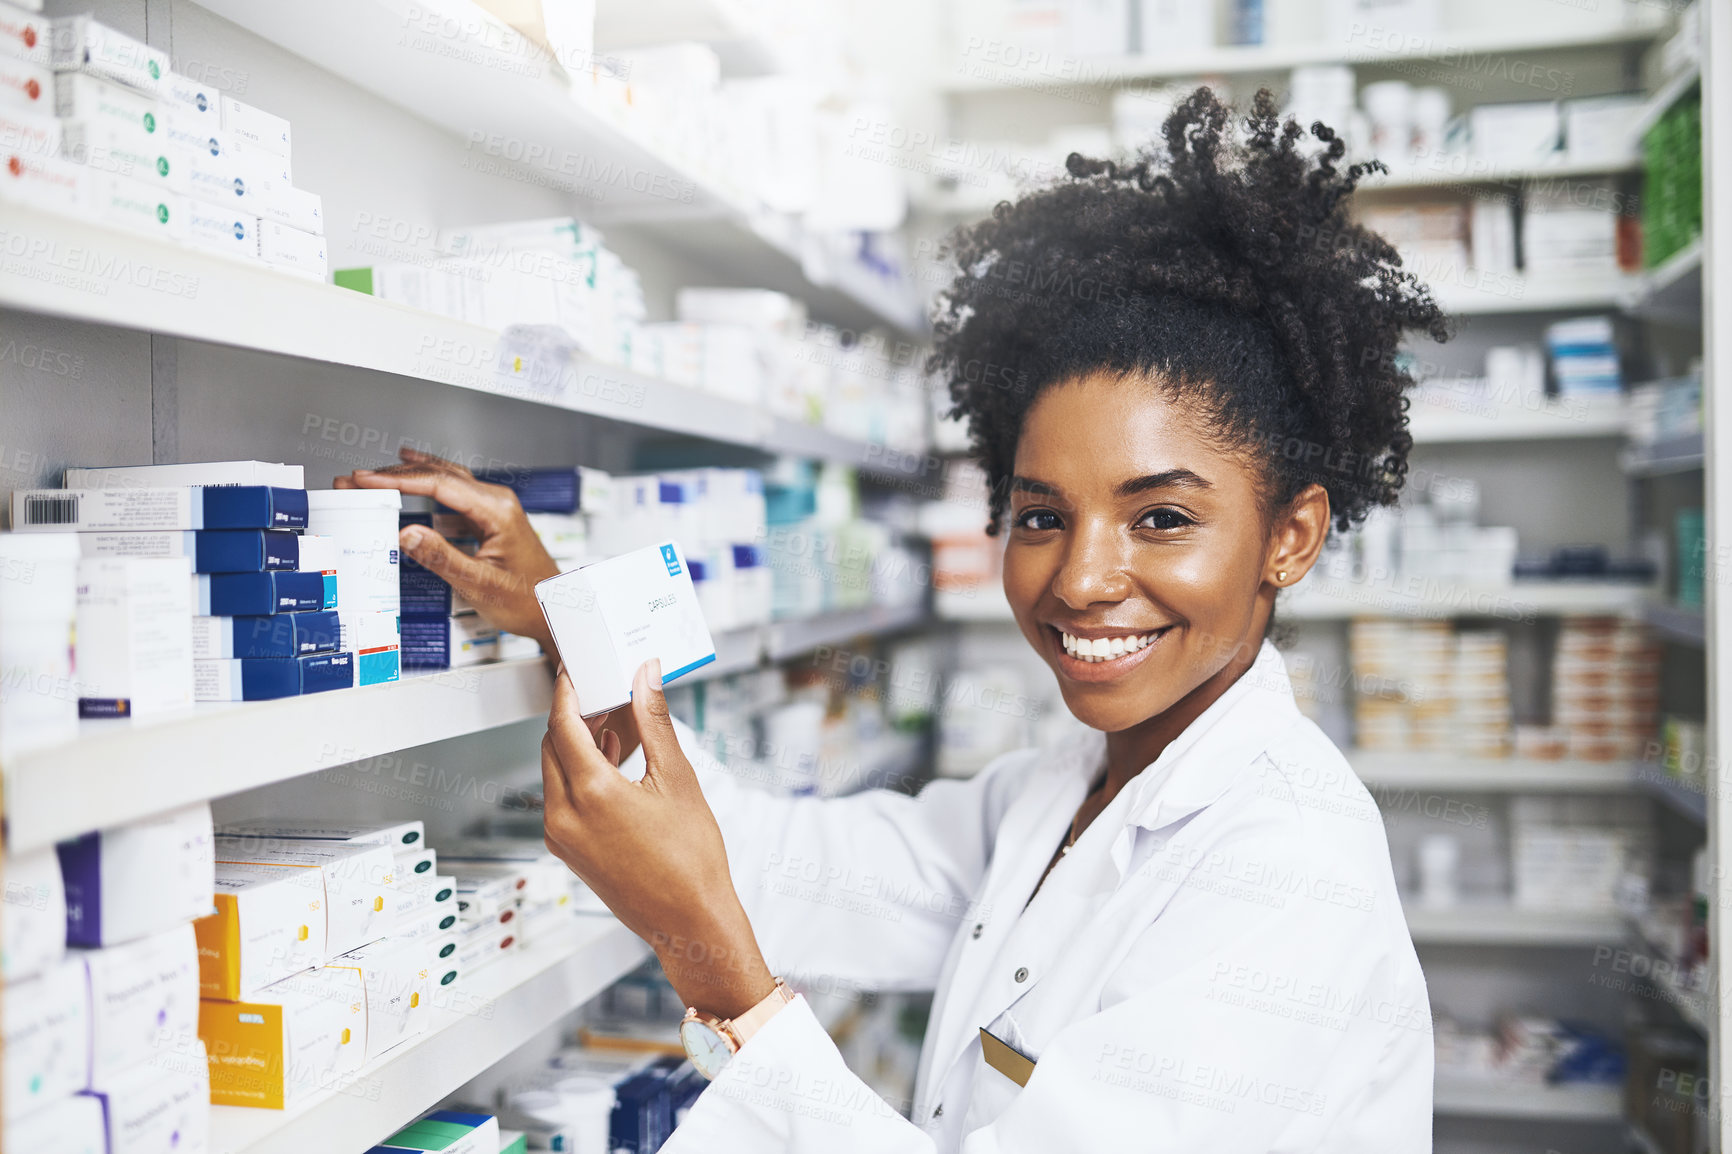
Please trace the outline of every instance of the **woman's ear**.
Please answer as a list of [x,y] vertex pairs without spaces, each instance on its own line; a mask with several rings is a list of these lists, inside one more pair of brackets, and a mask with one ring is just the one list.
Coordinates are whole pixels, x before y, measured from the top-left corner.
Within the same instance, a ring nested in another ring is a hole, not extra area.
[[1314,483],[1307,486],[1276,516],[1272,529],[1269,551],[1262,576],[1263,582],[1281,589],[1290,586],[1302,578],[1315,563],[1327,538],[1331,517],[1330,503],[1327,491],[1320,485]]

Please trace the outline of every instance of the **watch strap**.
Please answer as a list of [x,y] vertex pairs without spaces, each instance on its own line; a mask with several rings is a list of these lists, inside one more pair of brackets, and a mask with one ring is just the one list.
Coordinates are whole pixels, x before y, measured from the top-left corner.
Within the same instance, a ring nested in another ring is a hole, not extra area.
[[737,1051],[783,1007],[794,1000],[794,993],[789,989],[784,980],[778,977],[773,991],[758,1003],[726,1024]]

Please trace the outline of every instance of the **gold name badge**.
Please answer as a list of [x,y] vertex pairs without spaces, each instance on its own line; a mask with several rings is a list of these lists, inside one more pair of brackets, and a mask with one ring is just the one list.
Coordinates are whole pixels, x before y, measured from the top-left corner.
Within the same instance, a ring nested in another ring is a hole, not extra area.
[[983,1056],[988,1065],[1014,1082],[1020,1087],[1025,1087],[1034,1070],[1036,1063],[982,1027],[980,1033]]

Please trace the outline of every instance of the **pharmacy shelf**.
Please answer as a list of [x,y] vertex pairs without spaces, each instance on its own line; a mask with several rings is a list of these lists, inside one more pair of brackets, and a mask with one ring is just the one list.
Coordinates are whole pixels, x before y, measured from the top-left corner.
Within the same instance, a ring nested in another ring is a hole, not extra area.
[[[1331,621],[1363,616],[1390,616],[1435,619],[1490,617],[1517,620],[1575,614],[1642,615],[1653,596],[1647,586],[1587,581],[1521,581],[1502,586],[1474,586],[1441,579],[1405,579],[1394,585],[1360,583],[1314,575],[1277,602],[1277,618],[1292,621]],[[938,619],[961,622],[1012,622],[1012,614],[1000,588],[992,586],[967,594],[941,592],[934,598],[934,612]]]
[[1455,397],[1442,390],[1416,394],[1410,412],[1410,430],[1416,444],[1623,437],[1627,419],[1621,396],[1557,399],[1531,405],[1496,403],[1481,399],[1466,391]]
[[1623,1113],[1622,1087],[1618,1085],[1551,1085],[1526,1083],[1504,1079],[1475,1079],[1445,1074],[1438,1074],[1434,1087],[1434,1113],[1438,1115],[1545,1121],[1619,1122]]
[[1627,174],[1640,171],[1642,162],[1639,155],[1578,160],[1560,159],[1550,163],[1528,164],[1495,163],[1458,153],[1441,155],[1392,170],[1388,175],[1370,173],[1360,181],[1357,191],[1361,194],[1433,189],[1486,184],[1518,185],[1549,180]]
[[[1495,164],[1463,154],[1449,154],[1399,169],[1387,174],[1367,174],[1358,185],[1358,195],[1461,188],[1484,185],[1517,185],[1549,180],[1632,173],[1640,170],[1641,161],[1639,156],[1615,157],[1534,165]],[[937,189],[920,196],[915,203],[920,212],[935,217],[970,218],[987,216],[1000,200],[1017,198],[1022,192],[1000,188],[999,192],[972,186],[967,188]]]
[[1647,586],[1591,581],[1519,581],[1507,585],[1479,587],[1443,579],[1407,577],[1394,584],[1353,582],[1314,574],[1277,604],[1276,616],[1290,620],[1338,620],[1361,616],[1394,616],[1439,619],[1490,617],[1517,620],[1572,614],[1639,615],[1653,595]]
[[25,253],[0,270],[0,306],[421,379],[430,384],[464,388],[684,436],[750,447],[769,453],[821,457],[871,471],[892,471],[908,457],[706,393],[575,356],[515,373],[510,344],[494,332],[354,291],[34,209],[8,204],[6,234]]
[[725,265],[732,280],[750,280],[802,296],[815,316],[857,331],[886,323],[919,332],[923,316],[905,281],[887,285],[856,269],[809,277],[797,221],[767,228],[760,211],[576,97],[560,72],[544,56],[518,48],[489,47],[495,42],[521,46],[523,41],[472,0],[300,0],[288,6],[273,0],[200,0],[201,6],[466,142],[475,166],[526,173],[537,182],[568,189],[585,204],[584,218],[599,225],[701,222],[701,228],[678,230],[679,238],[704,238],[714,259],[729,251],[744,256]]
[[5,770],[7,845],[14,852],[38,848],[81,833],[366,758],[545,715],[551,703],[552,680],[546,661],[540,657],[405,677],[399,682],[265,702],[207,703],[164,717],[81,722],[77,740],[14,757]]
[[1690,784],[1670,775],[1657,765],[1644,763],[1635,768],[1632,780],[1637,789],[1661,801],[1677,813],[1698,825],[1705,827],[1707,823],[1708,799],[1705,784]]
[[1521,908],[1508,904],[1473,903],[1444,908],[1430,908],[1413,903],[1403,906],[1411,936],[1416,945],[1455,945],[1561,947],[1600,945],[1622,941],[1626,934],[1625,922],[1617,914]]
[[[1655,973],[1651,964],[1646,975],[1631,975],[1632,983],[1645,983],[1652,986],[1666,1002],[1670,1004],[1684,1021],[1707,1038],[1712,1038],[1713,1023],[1717,1010],[1714,991],[1688,988],[1678,977],[1665,972]],[[1630,919],[1630,941],[1633,952],[1652,962],[1658,961],[1673,962],[1668,952],[1660,949],[1644,934],[1637,919]]]
[[[1646,13],[1626,27],[1563,33],[1538,29],[1521,33],[1441,34],[1393,49],[1376,45],[1318,43],[1269,46],[1224,46],[1192,51],[1176,57],[1145,56],[1073,57],[1024,50],[1023,60],[1058,65],[1047,73],[963,57],[953,74],[938,81],[943,90],[957,94],[985,94],[1051,90],[1061,93],[1146,80],[1161,80],[1212,75],[1253,75],[1283,72],[1302,66],[1342,63],[1358,65],[1416,66],[1426,61],[1471,60],[1495,55],[1622,47],[1654,40],[1667,26],[1659,13]],[[999,42],[996,47],[1015,49],[1016,45]]]
[[[553,683],[545,660],[538,657],[407,676],[395,683],[265,702],[200,704],[187,711],[155,718],[81,722],[76,740],[13,757],[5,771],[7,845],[14,853],[42,847],[84,832],[404,749],[547,715]],[[723,633],[716,638],[718,660],[680,679],[687,684],[739,672],[864,634],[904,631],[924,620],[923,611],[870,609]]]
[[822,647],[838,645],[864,635],[886,635],[914,629],[928,621],[929,617],[924,605],[915,605],[894,607],[875,606],[838,612],[808,619],[772,623],[765,632],[765,650],[768,661],[779,662],[810,653]]
[[1639,141],[1678,100],[1699,84],[1701,76],[1699,61],[1692,61],[1676,75],[1663,82],[1645,100],[1641,109],[1634,118],[1629,130],[1630,139]]
[[692,41],[710,46],[720,58],[723,73],[729,77],[772,74],[790,70],[792,64],[762,20],[737,0],[634,0],[630,3],[604,2],[595,6],[594,40],[597,53],[608,54],[636,48]]
[[961,622],[985,622],[1012,623],[1014,618],[1001,586],[994,582],[970,591],[938,591],[934,597],[934,614],[943,620]]
[[1484,284],[1434,284],[1433,297],[1446,314],[1458,316],[1519,314],[1587,309],[1614,309],[1628,306],[1638,294],[1640,278],[1626,275],[1569,279],[1530,279],[1517,274],[1487,274]]
[[1511,758],[1477,758],[1441,753],[1406,753],[1354,750],[1349,753],[1349,761],[1360,780],[1372,790],[1440,790],[1485,792],[1565,791],[1576,792],[1622,792],[1634,788],[1634,772],[1629,764],[1563,760],[1551,761]]
[[1704,609],[1699,606],[1685,606],[1660,602],[1652,602],[1644,607],[1642,617],[1662,638],[1684,645],[1701,648],[1706,646],[1706,622]]
[[434,1011],[428,1032],[391,1050],[337,1085],[285,1111],[213,1106],[210,1149],[213,1154],[290,1154],[294,1152],[363,1150],[378,1142],[549,1027],[564,1013],[585,1003],[642,962],[649,952],[643,941],[609,916],[581,915],[574,926],[556,931],[543,941],[506,956],[434,995]]
[[1705,463],[1705,448],[1704,435],[1699,432],[1648,444],[1628,446],[1620,456],[1620,464],[1624,471],[1632,477],[1650,477],[1695,471],[1703,468]]
[[1698,328],[1702,325],[1704,240],[1699,237],[1658,266],[1630,280],[1623,306],[1632,315],[1678,326]]

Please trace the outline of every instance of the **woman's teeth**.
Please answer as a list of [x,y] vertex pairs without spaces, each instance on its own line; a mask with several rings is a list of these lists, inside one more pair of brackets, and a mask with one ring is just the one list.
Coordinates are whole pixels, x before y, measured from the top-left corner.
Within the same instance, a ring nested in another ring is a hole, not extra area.
[[1096,639],[1080,638],[1060,631],[1065,651],[1077,659],[1092,663],[1109,660],[1137,651],[1151,643],[1159,631],[1142,634]]

